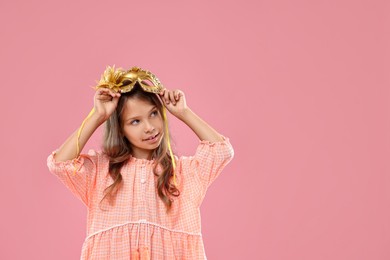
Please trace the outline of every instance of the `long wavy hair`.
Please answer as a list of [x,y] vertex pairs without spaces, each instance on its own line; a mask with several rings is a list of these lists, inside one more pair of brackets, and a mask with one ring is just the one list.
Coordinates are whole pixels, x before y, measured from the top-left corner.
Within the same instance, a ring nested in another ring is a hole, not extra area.
[[[122,175],[120,171],[123,165],[129,160],[132,153],[131,142],[123,135],[123,125],[122,114],[127,100],[136,98],[148,102],[157,107],[160,116],[162,117],[163,110],[163,105],[159,99],[155,94],[143,91],[137,83],[133,90],[126,93],[122,93],[115,110],[106,122],[104,134],[104,140],[103,151],[109,158],[109,174],[114,182],[104,190],[104,196],[99,205],[107,198],[110,205],[114,205],[117,192],[122,187],[123,181]],[[165,205],[168,213],[172,206],[171,196],[179,197],[180,192],[176,186],[170,181],[173,174],[173,167],[170,155],[168,151],[167,139],[169,133],[164,132],[163,139],[158,147],[153,151],[152,156],[154,159],[153,172],[155,176],[158,176],[157,187],[158,195]],[[160,164],[161,170],[157,170]]]

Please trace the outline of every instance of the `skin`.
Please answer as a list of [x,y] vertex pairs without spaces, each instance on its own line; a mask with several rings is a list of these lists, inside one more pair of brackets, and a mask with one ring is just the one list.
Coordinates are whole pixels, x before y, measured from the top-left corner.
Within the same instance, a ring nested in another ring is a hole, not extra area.
[[[130,141],[132,148],[132,156],[138,158],[151,159],[151,155],[154,149],[156,149],[160,144],[162,140],[164,127],[162,116],[154,105],[149,102],[135,98],[129,98],[124,107],[122,118],[123,122],[124,122],[123,129],[124,136]],[[152,136],[157,136],[151,140],[146,140]]]
[[[192,129],[199,139],[212,142],[217,142],[223,140],[222,136],[214,129],[210,126],[187,106],[185,95],[181,90],[173,90],[163,89],[159,95],[168,111]],[[86,121],[80,136],[79,140],[80,152],[86,143],[99,126],[104,123],[115,110],[121,95],[108,89],[100,89],[96,91],[94,98],[94,111],[90,118]],[[130,127],[123,129],[128,135],[129,140],[133,140],[134,144],[133,148],[138,151],[133,156],[146,159],[150,158],[154,146],[148,144],[142,143],[142,138],[155,132],[162,131],[162,126],[160,127],[160,123],[155,123],[150,115],[146,104],[136,112],[130,103],[128,109],[128,118],[131,114],[142,117],[139,120],[149,120],[144,124],[140,124],[142,129],[138,131],[134,134],[130,133],[133,129]],[[73,160],[79,156],[76,150],[77,134],[78,128],[63,144],[58,150],[54,157],[58,161],[62,161]]]

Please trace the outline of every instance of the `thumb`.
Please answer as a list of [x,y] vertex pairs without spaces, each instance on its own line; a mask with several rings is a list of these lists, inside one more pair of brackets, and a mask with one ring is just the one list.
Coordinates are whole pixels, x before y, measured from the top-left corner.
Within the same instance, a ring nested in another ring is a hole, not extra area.
[[113,101],[117,103],[119,100],[121,96],[121,94],[119,93],[115,93],[113,96],[112,102]]

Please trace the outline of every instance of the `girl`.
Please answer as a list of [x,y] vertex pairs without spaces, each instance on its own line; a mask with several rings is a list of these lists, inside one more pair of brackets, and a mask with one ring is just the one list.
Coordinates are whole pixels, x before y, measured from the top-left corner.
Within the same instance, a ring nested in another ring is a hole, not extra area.
[[[206,259],[201,232],[200,207],[209,186],[233,157],[234,152],[229,140],[217,132],[191,110],[187,105],[184,93],[179,90],[158,89],[158,93],[147,92],[150,85],[147,81],[131,80],[131,91],[119,93],[118,88],[108,88],[109,84],[122,87],[129,83],[124,70],[109,68],[101,78],[107,81],[97,89],[94,98],[94,108],[82,125],[82,130],[72,134],[61,147],[49,156],[47,162],[50,171],[60,179],[67,188],[88,207],[87,236],[83,245],[81,259]],[[190,127],[200,140],[194,156],[171,156],[169,142],[169,137],[164,108],[173,115]],[[103,151],[90,150],[87,155],[79,153],[97,128],[105,122],[105,127]]]

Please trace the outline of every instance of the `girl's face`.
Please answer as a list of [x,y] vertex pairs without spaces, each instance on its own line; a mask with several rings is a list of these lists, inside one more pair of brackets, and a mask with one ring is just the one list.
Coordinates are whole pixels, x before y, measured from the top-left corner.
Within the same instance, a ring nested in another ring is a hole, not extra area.
[[163,135],[163,119],[157,107],[148,101],[136,98],[129,98],[124,105],[121,121],[123,121],[123,132],[125,136],[131,144],[131,147],[133,152],[132,156],[141,159],[151,159],[152,152],[160,145]]

